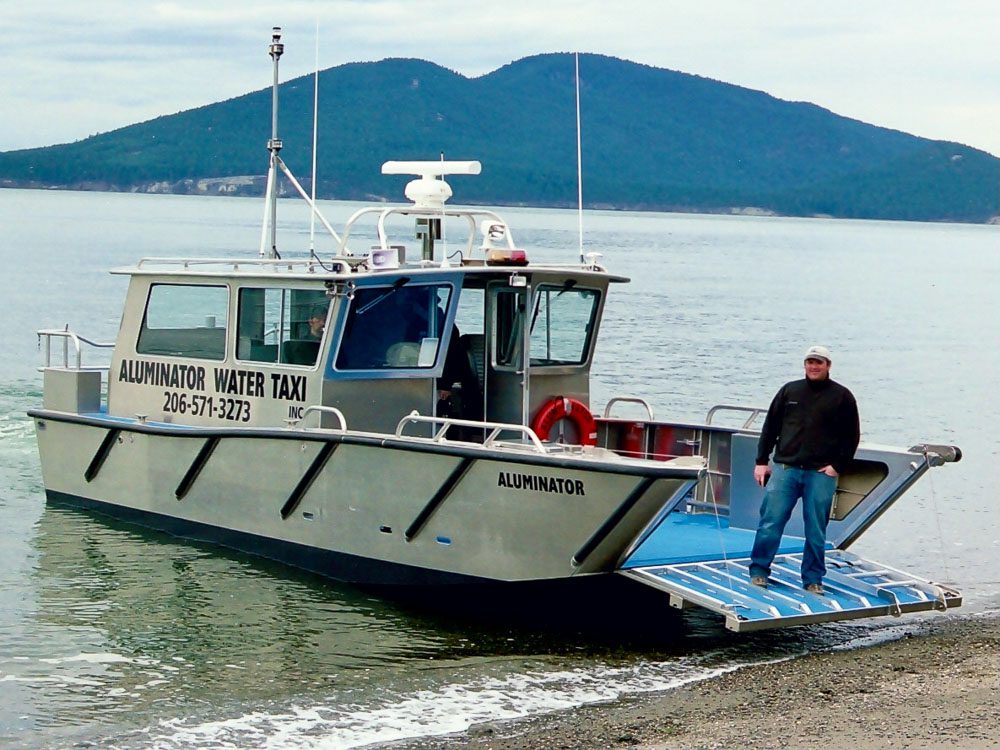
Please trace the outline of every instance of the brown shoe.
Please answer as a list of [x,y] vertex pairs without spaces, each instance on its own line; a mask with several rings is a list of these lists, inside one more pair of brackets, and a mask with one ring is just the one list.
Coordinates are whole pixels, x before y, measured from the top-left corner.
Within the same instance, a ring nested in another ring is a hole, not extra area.
[[759,575],[755,575],[750,577],[750,582],[752,585],[764,588],[767,588],[768,584],[767,577]]
[[824,589],[821,583],[812,583],[805,586],[805,590],[808,592],[819,595],[824,595]]

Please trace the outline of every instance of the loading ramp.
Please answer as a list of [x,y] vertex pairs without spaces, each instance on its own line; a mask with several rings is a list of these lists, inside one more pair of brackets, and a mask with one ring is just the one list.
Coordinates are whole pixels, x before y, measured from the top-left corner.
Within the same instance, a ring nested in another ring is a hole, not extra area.
[[722,615],[729,630],[743,632],[796,625],[954,608],[962,604],[962,595],[950,587],[930,582],[842,550],[829,550],[826,555],[827,572],[823,596],[803,590],[800,575],[801,553],[781,554],[775,558],[767,589],[749,583],[749,558],[651,564],[619,570],[620,574],[668,593],[671,606],[679,609],[697,605]]

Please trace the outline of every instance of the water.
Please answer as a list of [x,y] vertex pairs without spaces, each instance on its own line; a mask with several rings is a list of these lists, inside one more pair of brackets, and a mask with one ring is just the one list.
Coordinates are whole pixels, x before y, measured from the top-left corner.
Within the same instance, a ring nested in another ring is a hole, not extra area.
[[[115,338],[126,281],[106,271],[147,256],[255,254],[262,208],[256,200],[0,190],[4,269],[0,282],[7,331],[0,348],[0,746],[135,748],[346,748],[465,729],[472,722],[514,717],[681,684],[750,663],[891,638],[938,614],[734,636],[710,615],[658,613],[597,625],[577,622],[540,629],[523,623],[466,621],[389,602],[278,566],[44,504],[31,425],[24,413],[42,399],[35,329],[66,325],[97,341]],[[961,588],[968,613],[1000,608],[1000,515],[991,493],[998,477],[995,378],[1000,362],[992,294],[1000,279],[1000,227],[649,214],[587,213],[588,250],[602,251],[610,268],[635,280],[613,288],[601,334],[593,399],[599,410],[612,395],[637,395],[652,403],[658,416],[700,420],[713,403],[766,404],[781,383],[800,374],[801,352],[813,342],[834,348],[834,376],[852,388],[860,403],[865,440],[897,445],[931,440],[961,445],[964,461],[933,471],[852,548],[859,553]],[[571,260],[576,254],[576,215],[568,211],[506,210],[517,240],[533,257]],[[305,246],[303,211],[292,202],[281,206],[286,246]],[[357,205],[330,203],[325,210],[336,227]]]

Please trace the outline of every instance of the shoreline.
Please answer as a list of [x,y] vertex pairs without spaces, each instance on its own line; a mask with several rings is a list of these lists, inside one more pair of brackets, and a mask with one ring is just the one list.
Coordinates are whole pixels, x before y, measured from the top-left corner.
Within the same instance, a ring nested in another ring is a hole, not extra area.
[[[100,181],[96,184],[49,184],[11,179],[0,179],[0,190],[34,190],[45,192],[111,193],[133,195],[160,195],[214,197],[263,198],[266,175],[235,175],[223,177],[203,177],[183,178],[173,181],[165,180],[119,186]],[[903,216],[892,218],[841,216],[825,213],[784,213],[773,209],[749,205],[716,208],[670,205],[596,203],[585,205],[585,210],[595,212],[670,214],[697,216],[729,216],[742,217],[901,222],[920,224],[938,224],[968,226],[987,226],[1000,224],[1000,215],[975,221],[952,218],[908,218]],[[471,201],[463,205],[482,207],[577,211],[576,204],[560,202],[538,205],[520,202]],[[358,203],[391,203],[395,200],[389,196],[366,194],[351,197],[317,196],[317,200],[324,201]],[[278,198],[294,198],[294,194],[286,194]]]
[[402,741],[389,745],[400,750],[557,750],[584,749],[682,750],[792,748],[880,750],[884,748],[959,748],[977,750],[1000,747],[1000,610],[976,615],[942,615],[916,623],[918,630],[895,640],[848,649],[824,651],[782,661],[753,665],[660,693],[640,694],[507,722],[489,722],[452,735]]

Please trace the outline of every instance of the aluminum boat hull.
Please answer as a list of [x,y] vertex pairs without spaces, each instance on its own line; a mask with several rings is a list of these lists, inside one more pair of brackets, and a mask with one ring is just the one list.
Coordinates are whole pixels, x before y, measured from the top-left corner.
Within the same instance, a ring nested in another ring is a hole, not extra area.
[[689,492],[699,477],[699,467],[643,461],[594,462],[458,444],[430,444],[381,436],[338,435],[327,432],[259,429],[211,430],[33,411],[47,498],[84,507],[186,538],[200,539],[287,563],[336,579],[356,584],[431,585],[493,581],[506,582],[549,580],[614,571],[650,524]]

